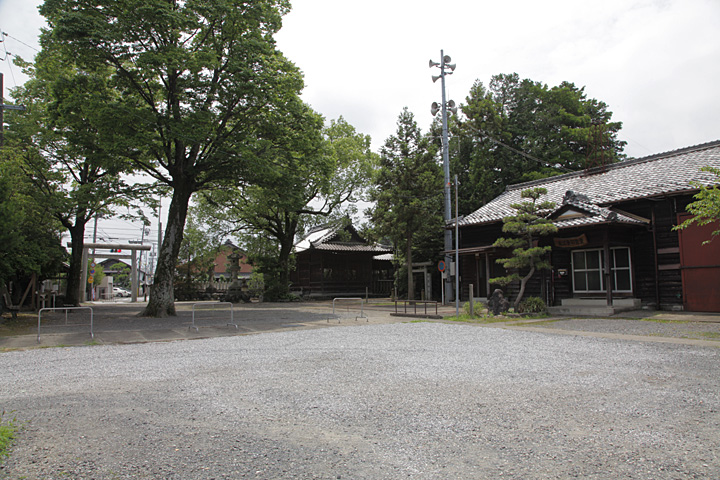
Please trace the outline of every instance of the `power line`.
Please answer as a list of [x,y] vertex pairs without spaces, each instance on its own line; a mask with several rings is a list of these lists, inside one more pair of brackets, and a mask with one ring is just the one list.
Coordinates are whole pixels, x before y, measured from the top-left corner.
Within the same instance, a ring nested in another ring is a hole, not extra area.
[[533,156],[506,144],[490,136],[486,133],[468,124],[464,125],[468,127],[478,133],[484,136],[491,141],[516,153],[526,158],[539,163],[543,165],[562,170],[568,173],[576,172],[574,170],[570,169],[561,165],[553,164],[550,162],[539,159]]
[[[8,68],[10,72],[13,82],[14,87],[17,87],[17,84],[12,67],[12,61],[8,58],[12,56],[12,53],[8,52],[6,47],[6,43],[1,37],[0,39],[0,43],[2,43],[4,52],[5,52],[5,55],[3,59],[0,60],[4,61],[8,60]],[[2,32],[3,35],[6,35],[5,32]]]
[[4,31],[2,31],[2,35],[6,36],[14,40],[31,49],[39,53],[41,51],[36,48],[13,36]]

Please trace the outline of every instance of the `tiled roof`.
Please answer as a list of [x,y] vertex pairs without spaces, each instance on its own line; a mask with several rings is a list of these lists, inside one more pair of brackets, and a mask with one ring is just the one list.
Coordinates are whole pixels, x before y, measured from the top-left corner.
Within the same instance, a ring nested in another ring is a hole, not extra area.
[[702,167],[709,166],[720,168],[720,140],[709,143],[656,155],[609,165],[601,169],[571,173],[526,183],[509,186],[505,192],[484,206],[460,220],[460,226],[496,222],[516,212],[510,205],[522,201],[521,190],[543,186],[549,193],[541,199],[561,205],[565,194],[570,191],[577,192],[583,195],[591,205],[609,207],[628,200],[690,192],[698,189],[689,182],[695,182],[705,185],[711,185],[716,182],[716,178],[712,173],[699,171]]
[[[633,217],[625,213],[612,210],[608,208],[598,206],[579,199],[577,195],[572,192],[568,192],[563,199],[562,203],[553,214],[549,215],[550,218],[555,218],[554,224],[560,229],[569,228],[607,223],[621,223],[633,225],[643,225],[649,222],[646,220]],[[562,210],[569,210],[573,212],[578,212],[577,216],[565,218],[556,214]]]
[[334,251],[357,252],[366,252],[385,253],[393,250],[389,247],[378,245],[356,244],[354,243],[350,244],[336,243],[326,243],[314,246],[317,250]]
[[[302,240],[295,245],[295,251],[300,252],[311,249],[328,251],[359,252],[392,253],[392,247],[376,244],[370,244],[365,242],[336,240],[339,232],[342,228],[341,223],[336,225],[326,226],[314,229]],[[347,228],[357,235],[357,232],[351,224]]]

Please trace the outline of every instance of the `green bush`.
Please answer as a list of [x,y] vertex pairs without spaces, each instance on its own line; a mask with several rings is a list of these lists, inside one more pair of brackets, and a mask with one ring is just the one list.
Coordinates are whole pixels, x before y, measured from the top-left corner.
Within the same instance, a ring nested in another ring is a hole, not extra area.
[[248,291],[252,297],[258,297],[262,295],[265,288],[264,275],[256,270],[254,270],[251,275],[247,282]]
[[[484,303],[479,301],[475,301],[473,307],[474,318],[481,318],[486,316],[488,312],[487,309],[487,305]],[[470,302],[465,302],[462,306],[462,313],[470,318]]]
[[544,301],[539,297],[529,297],[523,300],[522,300],[518,307],[518,313],[528,313],[539,314],[547,312],[547,307]]

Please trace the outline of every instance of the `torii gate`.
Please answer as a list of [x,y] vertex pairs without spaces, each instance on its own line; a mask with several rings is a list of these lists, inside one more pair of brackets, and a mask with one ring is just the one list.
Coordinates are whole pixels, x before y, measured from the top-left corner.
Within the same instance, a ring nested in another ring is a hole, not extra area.
[[[137,302],[137,251],[148,251],[152,249],[151,245],[129,244],[85,243],[84,246],[82,259],[83,265],[88,265],[89,249],[101,249],[105,250],[109,249],[128,250],[132,252],[130,254],[102,253],[94,255],[104,258],[117,260],[131,258],[131,302]],[[87,301],[87,296],[86,284],[87,282],[87,268],[82,269],[81,290],[81,295],[82,301]],[[68,247],[72,246],[71,242],[68,242]]]

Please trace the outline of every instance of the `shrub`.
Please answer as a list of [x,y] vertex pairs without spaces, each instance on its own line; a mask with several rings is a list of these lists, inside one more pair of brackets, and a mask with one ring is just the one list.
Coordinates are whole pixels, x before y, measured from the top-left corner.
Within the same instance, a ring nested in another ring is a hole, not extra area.
[[254,270],[251,275],[247,282],[248,291],[252,297],[258,297],[262,295],[264,291],[265,286],[264,277],[263,273]]
[[542,313],[546,313],[547,307],[544,301],[539,297],[528,297],[519,304],[518,309],[517,308],[518,313],[534,313],[538,314]]

